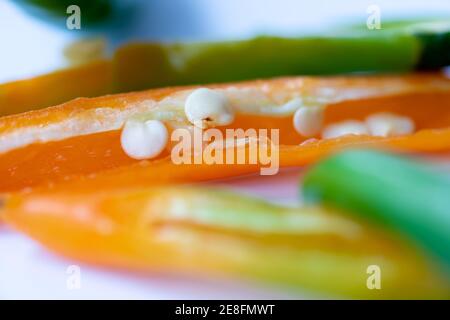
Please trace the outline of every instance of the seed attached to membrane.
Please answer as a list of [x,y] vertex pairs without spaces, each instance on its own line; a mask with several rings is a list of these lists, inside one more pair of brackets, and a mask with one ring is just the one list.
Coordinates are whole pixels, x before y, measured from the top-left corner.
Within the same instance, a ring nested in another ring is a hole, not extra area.
[[330,125],[323,130],[322,135],[323,139],[330,139],[339,137],[347,135],[368,135],[369,131],[365,123],[358,121],[354,120],[346,121]]
[[234,118],[234,114],[229,104],[227,97],[221,92],[205,88],[201,88],[192,92],[187,98],[185,104],[185,113],[189,121],[197,127],[204,128],[227,125],[233,122]]
[[367,117],[366,122],[367,125],[371,134],[371,135],[384,137],[401,135],[410,134],[414,132],[415,126],[413,120],[407,117],[397,115],[390,113],[378,113]]
[[312,106],[308,107],[302,106],[295,112],[293,120],[295,130],[300,134],[306,137],[311,137],[319,134],[322,128],[323,118],[323,108],[318,106]]

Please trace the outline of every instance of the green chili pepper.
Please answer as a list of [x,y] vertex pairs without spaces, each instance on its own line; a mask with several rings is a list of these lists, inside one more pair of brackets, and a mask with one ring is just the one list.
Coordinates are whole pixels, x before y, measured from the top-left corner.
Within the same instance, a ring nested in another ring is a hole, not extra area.
[[124,91],[172,85],[234,81],[285,75],[310,75],[333,74],[356,72],[405,72],[413,69],[419,60],[421,47],[417,38],[407,35],[394,35],[390,34],[365,37],[354,36],[331,38],[322,37],[300,38],[261,37],[249,40],[211,43],[168,44],[146,43],[130,44],[118,49],[114,58],[117,91]]
[[161,86],[222,82],[291,75],[319,75],[348,73],[405,72],[420,69],[436,69],[450,64],[450,23],[445,21],[435,22],[424,22],[423,21],[379,30],[344,30],[333,36],[317,36],[297,38],[267,37],[260,37],[248,40],[201,43],[180,43],[176,44],[142,43],[129,44],[118,49],[114,58],[116,88],[119,92]]
[[[421,44],[421,53],[420,58],[416,66],[416,69],[435,69],[444,66],[450,65],[450,20],[438,20],[440,19],[430,20],[423,19],[421,20],[388,21],[382,23],[382,28],[383,32],[387,33],[402,34],[412,36],[417,38]],[[364,26],[356,25],[349,28],[345,28],[339,32],[346,34],[354,32],[365,32],[368,36],[375,31],[369,30]]]
[[303,190],[306,201],[310,203],[318,202],[345,209],[363,218],[374,221],[384,226],[397,231],[414,241],[439,258],[445,266],[450,267],[450,177],[440,172],[436,172],[424,165],[401,158],[386,154],[372,151],[349,151],[332,157],[320,163],[307,173],[305,177]]

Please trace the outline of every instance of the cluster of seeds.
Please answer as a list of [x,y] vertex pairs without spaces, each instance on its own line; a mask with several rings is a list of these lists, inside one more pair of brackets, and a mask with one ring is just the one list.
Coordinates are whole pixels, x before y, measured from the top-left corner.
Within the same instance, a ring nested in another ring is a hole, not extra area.
[[[410,118],[389,113],[379,113],[371,115],[363,121],[351,120],[333,124],[323,127],[324,111],[324,106],[299,106],[293,117],[293,124],[296,131],[301,135],[307,138],[321,136],[324,140],[349,135],[368,135],[385,137],[409,134],[414,132],[414,123]],[[121,136],[121,144],[125,153],[133,159],[149,159],[157,157],[168,146],[169,135],[167,127],[161,120],[147,120],[129,119],[124,125]],[[227,97],[223,92],[206,88],[199,88],[189,94],[184,103],[184,113],[187,119],[193,126],[203,129],[231,124],[234,119],[234,112]]]
[[[164,123],[158,120],[145,120],[129,119],[125,124],[121,134],[121,142],[122,148],[127,155],[135,159],[149,159],[157,157],[166,147],[168,143],[168,131]],[[222,92],[204,88],[200,88],[192,92],[185,101],[184,110],[186,117],[191,124],[197,127],[204,129],[212,127],[228,125],[234,121],[234,113],[226,96]]]
[[329,125],[323,129],[324,107],[312,107],[301,107],[295,112],[293,120],[294,127],[297,132],[303,136],[308,137],[316,136],[320,134],[323,139],[328,139],[335,138],[347,135],[368,135],[384,137],[403,135],[414,133],[415,126],[413,120],[407,117],[398,115],[391,113],[378,113],[368,116],[365,121],[349,120]]

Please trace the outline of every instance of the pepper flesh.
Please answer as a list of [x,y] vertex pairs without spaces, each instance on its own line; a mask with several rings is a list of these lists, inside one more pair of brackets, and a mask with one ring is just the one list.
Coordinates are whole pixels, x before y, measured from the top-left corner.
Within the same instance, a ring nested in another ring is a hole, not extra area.
[[[390,78],[382,77],[325,78],[305,78],[283,79],[245,83],[230,86],[244,88],[262,85],[276,92],[283,86],[299,83],[308,88],[309,96],[316,96],[323,87],[338,92],[345,90],[371,90],[376,93],[368,98],[348,99],[327,105],[325,113],[325,125],[349,119],[363,120],[367,115],[379,112],[391,112],[409,117],[416,123],[417,132],[410,135],[384,138],[367,136],[349,136],[326,140],[319,140],[301,145],[306,140],[293,129],[292,116],[273,116],[238,113],[233,124],[220,130],[229,128],[280,129],[280,167],[300,166],[313,162],[334,151],[351,146],[361,146],[385,148],[406,152],[445,152],[450,150],[450,90],[445,88],[450,82],[439,75],[415,75]],[[8,192],[38,185],[82,178],[92,179],[92,184],[118,179],[125,185],[137,183],[146,185],[156,183],[197,181],[228,177],[258,172],[260,165],[173,165],[168,150],[153,161],[136,161],[126,156],[120,145],[120,130],[83,134],[61,140],[29,144],[0,154],[0,175],[5,178],[0,180],[0,192]],[[16,138],[25,134],[20,131],[28,127],[39,126],[39,133],[47,127],[68,119],[78,121],[76,117],[86,111],[87,124],[104,121],[97,108],[108,106],[108,111],[131,109],[135,105],[150,99],[160,100],[181,89],[168,88],[136,93],[108,96],[91,99],[79,99],[63,105],[48,109],[0,119],[0,141],[9,142],[7,134],[13,132]],[[394,87],[406,82],[411,86],[397,94],[384,93],[382,88],[388,84]],[[436,84],[435,88],[423,89],[430,84]],[[226,88],[231,85],[213,87]],[[62,127],[61,134],[66,133]]]
[[[94,264],[147,271],[159,271],[220,276],[231,275],[279,283],[296,288],[300,287],[336,295],[370,298],[440,298],[450,296],[450,287],[418,253],[395,237],[367,227],[362,223],[319,208],[287,208],[209,188],[177,187],[114,189],[109,188],[94,192],[81,191],[71,186],[61,188],[14,195],[7,200],[4,213],[7,222],[56,252],[66,256]],[[383,270],[383,290],[368,290],[366,286],[366,268],[377,263]]]

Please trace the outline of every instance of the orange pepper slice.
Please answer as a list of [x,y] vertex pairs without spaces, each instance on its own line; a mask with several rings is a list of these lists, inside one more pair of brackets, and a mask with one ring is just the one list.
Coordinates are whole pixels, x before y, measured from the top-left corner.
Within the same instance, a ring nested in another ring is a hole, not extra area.
[[[131,159],[125,155],[120,146],[120,128],[91,133],[81,131],[93,122],[100,123],[106,119],[103,113],[96,112],[106,106],[110,112],[122,112],[130,110],[144,101],[158,101],[177,92],[195,87],[182,87],[153,90],[88,99],[78,99],[59,106],[1,118],[0,123],[0,145],[14,139],[20,140],[31,137],[41,137],[41,131],[69,120],[73,126],[56,128],[56,134],[64,135],[66,131],[78,127],[72,135],[56,141],[37,141],[0,153],[0,192],[7,192],[40,185],[82,178],[92,180],[92,185],[106,183],[122,184],[126,185],[197,181],[229,177],[258,172],[260,165],[174,165],[170,159],[168,150],[156,159],[140,161]],[[277,116],[238,114],[230,128],[280,129],[280,167],[301,166],[312,162],[336,150],[353,146],[380,147],[405,152],[444,152],[450,150],[450,80],[439,74],[413,74],[415,75],[312,78],[288,78],[211,86],[215,88],[254,88],[274,93],[290,90],[311,96],[319,96],[323,90],[333,91],[344,96],[342,100],[326,105],[325,124],[351,119],[362,119],[376,112],[391,112],[407,116],[415,122],[417,131],[410,135],[382,138],[363,135],[315,141],[299,145],[306,140],[293,129],[292,116]],[[360,92],[358,97],[351,97],[354,91]],[[37,129],[32,133],[25,131],[31,128]]]

